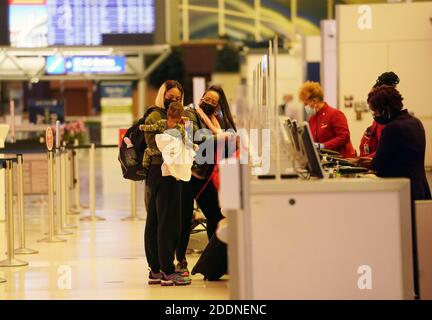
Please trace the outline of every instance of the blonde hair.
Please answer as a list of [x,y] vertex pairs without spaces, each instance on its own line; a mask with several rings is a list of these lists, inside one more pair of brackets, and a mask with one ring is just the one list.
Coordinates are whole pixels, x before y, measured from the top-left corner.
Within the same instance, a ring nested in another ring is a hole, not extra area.
[[324,98],[322,90],[320,84],[317,82],[310,81],[306,81],[301,88],[299,93],[299,97],[301,101],[305,101],[311,99],[317,98],[318,100],[322,102]]
[[169,105],[169,107],[167,113],[168,117],[171,117],[176,119],[180,119],[182,116],[184,111],[184,107],[182,103],[180,102],[171,102]]
[[155,105],[160,108],[164,108],[164,100],[166,91],[171,90],[169,89],[175,88],[179,89],[181,93],[181,102],[183,105],[184,99],[184,92],[182,87],[181,84],[174,80],[166,80],[160,87],[157,95],[155,101]]

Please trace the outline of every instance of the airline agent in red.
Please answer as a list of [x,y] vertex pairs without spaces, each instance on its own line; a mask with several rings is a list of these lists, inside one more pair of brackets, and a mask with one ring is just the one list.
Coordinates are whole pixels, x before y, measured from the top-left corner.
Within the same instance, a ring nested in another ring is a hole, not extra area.
[[373,121],[372,125],[366,129],[366,130],[361,140],[359,149],[360,151],[360,157],[365,157],[374,158],[375,156],[378,145],[380,138],[382,129],[383,131],[384,125],[379,124],[375,121]]
[[307,81],[303,86],[300,92],[300,100],[305,104],[306,112],[312,115],[309,120],[309,123],[314,140],[318,147],[339,152],[344,158],[356,158],[356,152],[351,143],[350,138],[350,133],[345,115],[340,111],[330,106],[325,102],[323,100],[323,93],[319,84],[316,82]]

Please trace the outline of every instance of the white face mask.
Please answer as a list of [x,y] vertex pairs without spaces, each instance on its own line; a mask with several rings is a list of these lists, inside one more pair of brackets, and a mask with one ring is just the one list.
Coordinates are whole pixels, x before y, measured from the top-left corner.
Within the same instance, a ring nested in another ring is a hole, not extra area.
[[305,108],[306,113],[308,116],[312,116],[316,114],[316,110],[309,105],[306,105]]

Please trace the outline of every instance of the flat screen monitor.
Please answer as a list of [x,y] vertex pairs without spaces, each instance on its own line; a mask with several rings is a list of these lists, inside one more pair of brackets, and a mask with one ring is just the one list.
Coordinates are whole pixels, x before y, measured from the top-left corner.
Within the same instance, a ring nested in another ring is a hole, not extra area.
[[288,123],[289,123],[289,134],[294,146],[296,152],[300,152],[301,151],[300,146],[298,131],[298,127],[297,122],[296,120],[292,120],[290,119]]
[[[117,44],[133,44],[129,41],[138,41],[134,44],[145,44],[141,41],[154,41],[153,36],[156,32],[156,0],[58,0],[9,0],[9,29],[11,46],[16,47],[77,46],[95,46],[104,45],[104,38],[113,43],[117,43],[115,39],[110,39],[111,35],[117,37],[123,35],[129,35],[126,40]],[[135,39],[129,39],[131,34]],[[144,39],[141,35],[147,35]]]
[[301,148],[302,152],[307,160],[308,166],[308,170],[310,175],[321,179],[325,177],[318,152],[313,143],[313,140],[310,128],[308,122],[303,122],[303,125],[298,128],[298,132],[300,139]]

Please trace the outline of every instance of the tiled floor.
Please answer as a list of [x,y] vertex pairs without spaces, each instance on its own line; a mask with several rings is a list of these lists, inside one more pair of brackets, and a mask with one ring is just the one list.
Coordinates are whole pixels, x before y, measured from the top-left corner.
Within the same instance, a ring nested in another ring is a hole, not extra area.
[[[148,286],[147,281],[147,265],[144,253],[143,235],[145,222],[124,222],[120,219],[130,214],[129,183],[119,177],[119,168],[114,151],[104,150],[97,153],[97,215],[105,217],[106,221],[91,223],[78,221],[78,216],[68,216],[69,222],[78,226],[73,235],[63,236],[68,242],[51,244],[37,242],[47,228],[47,204],[41,204],[39,196],[25,197],[27,247],[38,250],[39,254],[29,255],[20,255],[15,257],[29,262],[29,266],[14,268],[0,268],[0,278],[5,278],[8,282],[0,284],[0,299],[228,299],[228,278],[215,282],[204,281],[201,275],[192,276],[193,281],[190,286],[174,287]],[[88,203],[87,157],[83,153],[81,160],[82,203]],[[205,233],[201,232],[191,236],[190,247],[199,250],[205,246],[206,238]],[[0,224],[0,260],[5,259],[6,243],[5,222]],[[144,216],[143,199],[143,185],[138,185],[138,213]],[[187,256],[192,266],[197,261],[199,254],[194,253]],[[88,215],[88,210],[84,210],[80,216]]]

